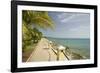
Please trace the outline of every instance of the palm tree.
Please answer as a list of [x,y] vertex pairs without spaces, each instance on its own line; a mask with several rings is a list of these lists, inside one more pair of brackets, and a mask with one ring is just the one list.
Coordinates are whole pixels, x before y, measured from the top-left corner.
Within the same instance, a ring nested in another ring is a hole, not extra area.
[[28,25],[33,25],[34,23],[34,27],[39,27],[45,29],[49,28],[53,28],[54,26],[54,24],[50,17],[49,18],[48,12],[44,11],[31,11],[33,10],[28,11],[24,10],[22,14],[22,16],[23,22],[24,22]]
[[38,40],[40,40],[42,36],[42,33],[36,28],[38,27],[44,29],[48,29],[49,28],[53,29],[54,28],[54,24],[52,20],[48,14],[48,12],[44,11],[37,11],[27,10],[23,10],[22,13],[22,20],[23,30],[22,28],[23,34],[23,50],[27,44],[26,41],[28,41],[28,43],[32,41],[33,39],[33,43],[38,42]]

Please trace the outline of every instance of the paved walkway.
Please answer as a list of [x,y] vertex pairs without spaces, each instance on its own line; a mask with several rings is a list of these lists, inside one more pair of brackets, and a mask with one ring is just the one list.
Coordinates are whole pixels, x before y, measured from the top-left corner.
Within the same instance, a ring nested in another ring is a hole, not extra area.
[[[42,38],[39,43],[37,45],[34,51],[32,52],[31,56],[28,58],[27,62],[37,62],[37,61],[56,61],[57,58],[57,55],[52,51],[52,49],[50,49],[50,48],[52,48],[52,47],[48,46],[49,44],[48,44],[49,41],[46,39],[45,38]],[[66,60],[66,57],[62,53],[60,54],[60,60]],[[49,48],[49,49],[48,48]]]

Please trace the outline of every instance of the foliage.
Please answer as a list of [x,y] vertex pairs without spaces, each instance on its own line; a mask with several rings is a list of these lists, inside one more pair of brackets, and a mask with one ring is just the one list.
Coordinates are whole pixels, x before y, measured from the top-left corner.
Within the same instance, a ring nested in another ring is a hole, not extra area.
[[49,18],[48,12],[44,11],[37,11],[27,10],[23,10],[22,13],[22,39],[23,45],[22,43],[23,48],[22,46],[23,50],[24,51],[26,47],[32,44],[38,43],[38,42],[41,38],[43,36],[42,31],[41,33],[38,29],[38,27],[44,29],[50,28],[53,29],[54,28],[54,24],[50,17]]
[[23,13],[23,21],[29,25],[35,24],[33,25],[44,29],[50,28],[54,28],[54,25],[52,24],[54,24],[50,17],[49,18],[48,12],[44,11],[34,11],[30,10],[28,11],[24,10]]

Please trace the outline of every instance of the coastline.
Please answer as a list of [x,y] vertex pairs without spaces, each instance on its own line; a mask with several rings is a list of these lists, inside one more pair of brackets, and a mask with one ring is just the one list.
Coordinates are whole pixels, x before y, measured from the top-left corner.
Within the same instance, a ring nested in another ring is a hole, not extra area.
[[[36,62],[43,61],[57,61],[57,48],[59,48],[59,45],[57,43],[51,41],[46,38],[41,38],[41,39],[37,44],[37,46],[36,46],[34,51],[32,52],[30,57],[28,58],[26,62],[31,62],[38,61]],[[87,58],[79,54],[74,52],[68,47],[62,46],[66,49],[64,49],[62,53],[62,49],[60,52],[59,50],[59,55],[58,60],[61,61],[59,60],[63,61],[74,60],[86,59]],[[60,45],[61,46],[63,45]]]

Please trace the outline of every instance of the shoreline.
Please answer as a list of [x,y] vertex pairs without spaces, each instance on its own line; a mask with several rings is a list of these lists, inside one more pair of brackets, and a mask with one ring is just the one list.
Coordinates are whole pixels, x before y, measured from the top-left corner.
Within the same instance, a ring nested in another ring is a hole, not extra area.
[[89,41],[91,40],[87,39],[83,40],[83,37],[82,39],[78,38],[80,39],[75,39],[71,38],[73,39],[65,38],[55,38],[49,37],[51,38],[47,37],[45,37],[51,41],[55,42],[54,43],[62,45],[66,47],[69,47],[71,50],[72,51],[86,57],[88,60],[90,57],[90,48],[89,44],[90,42]]
[[[49,40],[46,38],[41,38],[41,40],[40,40],[35,48],[35,50],[33,50],[33,51],[27,60],[27,62],[33,62],[38,61],[36,62],[43,61],[57,61],[57,50],[53,48],[58,47],[58,44],[55,43]],[[72,51],[70,48],[69,49],[65,49],[62,54],[62,52],[59,53],[59,61],[62,60],[63,61],[67,61],[69,57],[69,60],[76,60],[85,59],[87,58],[77,53],[73,52]],[[52,44],[57,44],[55,46],[53,45]],[[66,58],[67,55],[68,58]],[[51,45],[50,43],[51,42]]]

